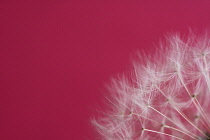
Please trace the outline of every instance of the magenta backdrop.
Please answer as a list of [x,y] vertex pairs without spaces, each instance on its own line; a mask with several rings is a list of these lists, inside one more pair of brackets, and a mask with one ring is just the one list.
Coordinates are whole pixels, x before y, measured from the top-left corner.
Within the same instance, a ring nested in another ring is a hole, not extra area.
[[195,32],[199,32],[210,29],[210,0],[175,0],[173,1],[165,0],[156,1],[130,0],[45,0],[11,1],[1,0],[0,3],[0,140],[97,140],[96,134],[93,130],[89,121],[91,116],[94,116],[96,109],[103,99],[103,85],[113,76],[117,74],[130,69],[130,56],[137,50],[143,50],[147,53],[151,53],[155,48],[154,44],[158,44],[160,38],[163,38],[165,33],[176,32],[187,33],[191,27]]

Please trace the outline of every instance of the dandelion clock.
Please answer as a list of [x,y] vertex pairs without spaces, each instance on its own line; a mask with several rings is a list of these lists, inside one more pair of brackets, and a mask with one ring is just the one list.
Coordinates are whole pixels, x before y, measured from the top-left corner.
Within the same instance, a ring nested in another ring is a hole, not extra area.
[[129,74],[123,75],[117,78],[113,78],[107,89],[113,98],[107,98],[108,108],[101,116],[91,120],[94,126],[99,134],[101,139],[108,140],[180,140],[206,140],[210,139],[210,58],[210,41],[207,35],[200,37],[193,35],[186,37],[181,37],[177,34],[174,34],[166,37],[165,43],[161,43],[157,49],[156,53],[148,56],[144,54],[139,55],[138,59],[133,62],[133,68]]

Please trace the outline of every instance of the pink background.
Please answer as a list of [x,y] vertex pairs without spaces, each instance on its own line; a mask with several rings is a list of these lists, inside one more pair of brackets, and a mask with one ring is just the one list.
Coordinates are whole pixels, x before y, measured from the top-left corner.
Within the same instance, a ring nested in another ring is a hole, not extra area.
[[154,0],[82,0],[43,0],[13,1],[1,0],[0,3],[0,140],[94,140],[98,139],[89,121],[90,117],[95,115],[96,110],[103,100],[103,85],[108,82],[111,77],[130,69],[130,58],[136,50],[143,50],[147,53],[151,53],[155,48],[154,44],[159,44],[159,39],[163,38],[165,33],[176,32],[187,33],[190,27],[196,32],[202,32],[209,29],[210,25],[210,0],[161,0],[158,2]]

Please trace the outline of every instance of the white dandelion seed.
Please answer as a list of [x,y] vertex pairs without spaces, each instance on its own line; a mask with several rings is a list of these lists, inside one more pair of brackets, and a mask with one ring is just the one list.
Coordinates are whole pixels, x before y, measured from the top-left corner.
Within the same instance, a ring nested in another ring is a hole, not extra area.
[[210,40],[206,35],[202,38],[196,38],[195,36],[191,36],[186,40],[182,39],[179,35],[173,35],[168,37],[166,43],[161,45],[161,47],[155,55],[151,57],[147,57],[144,55],[140,56],[140,62],[135,61],[133,71],[131,76],[123,76],[120,78],[113,80],[109,88],[110,93],[113,94],[113,98],[108,100],[111,110],[107,111],[106,115],[98,119],[93,119],[92,122],[101,136],[102,139],[109,140],[155,140],[159,139],[164,140],[206,140],[210,139]]

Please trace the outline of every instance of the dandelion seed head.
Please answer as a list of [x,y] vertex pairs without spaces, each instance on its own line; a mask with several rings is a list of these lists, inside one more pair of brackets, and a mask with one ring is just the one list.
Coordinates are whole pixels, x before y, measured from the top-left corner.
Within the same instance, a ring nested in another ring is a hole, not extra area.
[[139,55],[139,60],[135,61],[132,73],[132,75],[124,75],[119,78],[113,79],[108,89],[113,98],[106,98],[110,104],[110,110],[105,113],[107,114],[98,119],[93,119],[92,122],[103,140],[151,140],[155,139],[168,140],[194,140],[206,140],[210,139],[210,58],[210,38],[206,35],[202,38],[197,37],[194,35],[189,36],[188,39],[183,39],[177,34],[176,34],[166,38],[166,43],[160,45],[160,49],[153,56]]

